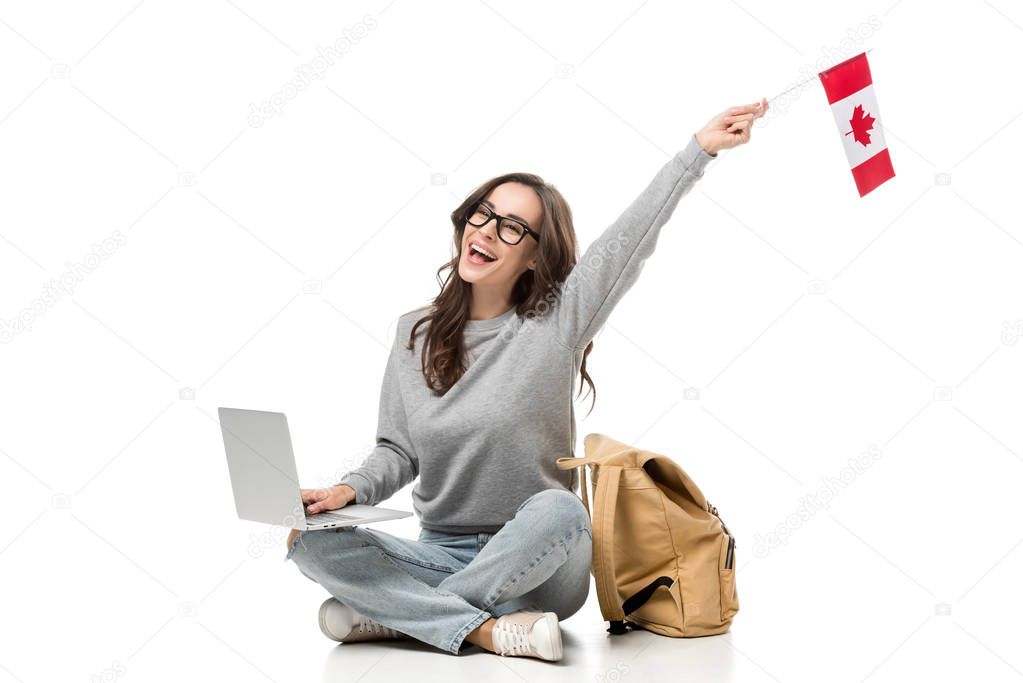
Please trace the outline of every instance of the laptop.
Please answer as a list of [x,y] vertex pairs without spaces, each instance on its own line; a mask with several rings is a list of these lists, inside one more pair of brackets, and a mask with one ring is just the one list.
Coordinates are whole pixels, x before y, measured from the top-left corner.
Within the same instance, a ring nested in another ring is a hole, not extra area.
[[303,530],[320,530],[395,519],[411,516],[411,512],[361,504],[350,504],[336,510],[307,515],[303,504],[287,419],[284,413],[233,408],[219,407],[218,411],[237,512],[240,519],[267,523]]

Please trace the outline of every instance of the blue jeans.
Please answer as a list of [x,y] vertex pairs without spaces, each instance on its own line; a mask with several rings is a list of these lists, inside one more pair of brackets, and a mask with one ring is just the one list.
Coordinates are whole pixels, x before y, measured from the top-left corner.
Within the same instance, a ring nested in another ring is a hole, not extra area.
[[457,534],[422,528],[418,540],[401,538],[381,531],[357,526],[298,533],[285,559],[292,559],[306,577],[320,584],[336,599],[378,623],[456,655],[472,645],[463,639],[486,620],[524,609],[555,612],[561,621],[581,609],[589,593],[592,555],[591,521],[580,499],[568,489],[546,489],[535,494],[522,503],[513,517],[498,532]]

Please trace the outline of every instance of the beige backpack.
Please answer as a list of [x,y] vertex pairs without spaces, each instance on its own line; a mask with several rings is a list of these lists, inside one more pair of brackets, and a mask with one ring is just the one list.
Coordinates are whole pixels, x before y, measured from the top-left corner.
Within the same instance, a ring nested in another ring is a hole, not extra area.
[[[698,487],[671,458],[624,444],[602,434],[592,433],[584,438],[585,458],[565,457],[557,459],[558,469],[581,468],[581,498],[592,519],[593,541],[592,573],[595,579],[600,608],[612,634],[625,633],[628,625],[672,637],[704,636],[726,632],[739,608],[735,582],[735,542],[714,506],[710,505]],[[587,492],[586,465],[592,468],[594,505],[591,512]]]

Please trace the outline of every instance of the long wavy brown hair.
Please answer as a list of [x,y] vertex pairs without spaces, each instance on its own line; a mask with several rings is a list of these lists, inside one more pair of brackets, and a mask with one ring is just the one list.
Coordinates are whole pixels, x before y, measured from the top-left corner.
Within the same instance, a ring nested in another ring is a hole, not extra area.
[[[577,262],[577,243],[571,209],[560,192],[537,175],[523,172],[514,172],[495,177],[478,186],[450,215],[453,229],[454,256],[437,270],[437,279],[441,289],[430,306],[425,307],[429,312],[412,326],[406,349],[414,349],[416,333],[420,325],[429,322],[421,352],[422,372],[427,385],[438,397],[446,394],[466,370],[463,330],[469,315],[471,284],[462,279],[458,272],[462,241],[469,213],[499,185],[509,182],[517,182],[531,187],[541,201],[543,212],[540,226],[531,226],[540,233],[535,269],[527,269],[513,285],[511,299],[518,315],[538,316],[548,313],[562,285]],[[593,347],[592,340],[584,350],[580,371],[581,378],[588,384],[592,397],[590,412],[595,404],[596,388],[586,369],[586,360]],[[445,270],[451,271],[443,278]],[[580,381],[579,394],[583,391]]]

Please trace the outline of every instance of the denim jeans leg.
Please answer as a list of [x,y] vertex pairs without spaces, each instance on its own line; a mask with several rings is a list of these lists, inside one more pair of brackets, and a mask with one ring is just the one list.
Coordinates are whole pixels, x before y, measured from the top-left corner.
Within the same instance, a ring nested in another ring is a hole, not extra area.
[[[567,489],[547,489],[532,496],[520,505],[514,518],[492,537],[468,565],[446,578],[438,585],[438,589],[461,596],[469,603],[492,614],[507,613],[500,605],[509,602],[516,607],[532,604],[543,611],[556,611],[560,615],[574,613],[585,601],[588,593],[592,555],[592,533],[590,519],[580,499]],[[547,588],[534,593],[541,585]]]
[[288,554],[304,575],[323,586],[332,596],[372,620],[453,654],[459,654],[464,637],[492,615],[474,606],[458,595],[436,587],[443,579],[462,568],[462,563],[438,546],[355,526],[338,530],[308,531],[299,534]]
[[560,622],[564,621],[580,610],[586,602],[591,588],[592,546],[591,536],[588,534],[578,539],[580,546],[569,554],[568,560],[558,568],[550,578],[532,590],[516,598],[494,604],[488,610],[495,618],[504,614],[529,608],[555,612]]

